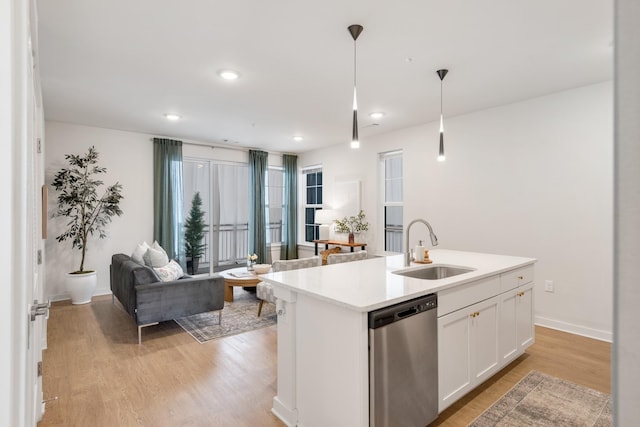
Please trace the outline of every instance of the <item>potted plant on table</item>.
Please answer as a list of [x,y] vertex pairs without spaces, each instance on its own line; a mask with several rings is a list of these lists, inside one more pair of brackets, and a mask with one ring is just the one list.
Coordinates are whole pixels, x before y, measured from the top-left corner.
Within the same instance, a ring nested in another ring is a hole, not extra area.
[[197,273],[199,266],[199,262],[200,258],[204,253],[206,246],[204,239],[207,226],[204,221],[204,217],[205,213],[202,209],[202,200],[198,191],[193,196],[189,217],[185,221],[185,256],[191,259],[187,261],[188,273],[192,275]]
[[107,172],[106,168],[97,165],[99,154],[92,145],[86,154],[80,155],[67,154],[65,158],[69,165],[56,173],[52,185],[58,193],[56,215],[68,218],[65,231],[55,238],[59,243],[69,239],[72,243],[72,247],[81,250],[81,259],[79,269],[67,274],[66,285],[73,304],[82,304],[90,302],[97,283],[97,276],[95,270],[85,270],[84,264],[89,238],[95,234],[101,239],[106,237],[105,226],[112,221],[113,216],[119,216],[123,213],[119,206],[122,196],[122,186],[118,183],[107,187],[101,196],[97,191],[105,184],[96,176]]
[[356,216],[345,217],[341,220],[335,220],[335,228],[336,232],[341,233],[349,233],[348,240],[352,245],[355,241],[354,233],[359,233],[363,231],[368,231],[369,223],[365,221],[365,214],[361,209]]

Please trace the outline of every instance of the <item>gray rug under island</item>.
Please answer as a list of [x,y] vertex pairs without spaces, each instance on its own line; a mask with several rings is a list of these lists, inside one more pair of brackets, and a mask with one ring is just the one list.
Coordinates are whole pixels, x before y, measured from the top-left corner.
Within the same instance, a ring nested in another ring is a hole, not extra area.
[[468,426],[473,427],[516,426],[562,427],[567,426],[586,426],[603,427],[612,425],[611,399],[609,395],[586,387],[533,370],[494,404]]

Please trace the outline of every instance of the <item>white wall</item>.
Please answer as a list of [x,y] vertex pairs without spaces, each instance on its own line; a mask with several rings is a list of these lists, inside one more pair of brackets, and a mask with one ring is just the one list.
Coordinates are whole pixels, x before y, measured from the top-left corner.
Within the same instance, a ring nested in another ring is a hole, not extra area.
[[62,230],[65,223],[64,218],[51,218],[55,211],[56,193],[51,186],[54,174],[61,168],[67,165],[64,158],[64,154],[84,154],[92,144],[99,153],[99,165],[107,168],[107,173],[101,177],[107,186],[117,182],[122,184],[124,197],[121,203],[123,215],[115,218],[106,228],[108,237],[104,239],[94,238],[90,240],[84,268],[95,269],[98,274],[98,284],[96,294],[110,293],[109,267],[112,254],[119,253],[130,254],[138,243],[144,240],[150,243],[153,238],[153,146],[149,135],[82,126],[56,122],[46,122],[45,133],[47,141],[46,164],[46,182],[50,185],[49,202],[49,225],[46,247],[46,294],[53,300],[68,298],[64,285],[65,273],[79,269],[80,253],[77,249],[72,251],[70,241],[59,243],[54,239]]
[[[5,243],[0,249],[0,263],[7,285],[0,287],[0,341],[7,350],[4,357],[0,360],[0,377],[7,379],[0,384],[0,425],[10,425],[19,419],[21,397],[20,380],[25,373],[18,369],[24,353],[20,347],[19,333],[15,331],[15,324],[22,314],[22,308],[14,306],[14,294],[19,293],[18,286],[25,285],[18,281],[19,272],[12,255],[12,245],[15,231],[14,220],[14,211],[15,207],[14,196],[16,186],[21,183],[13,177],[19,172],[13,168],[13,152],[22,141],[16,139],[14,143],[3,143],[4,156],[0,156],[0,179],[5,184],[0,187],[0,196],[4,203],[4,209],[0,209],[0,232]],[[12,93],[14,60],[14,50],[20,46],[19,42],[14,41],[14,33],[12,11],[12,1],[0,0],[0,96],[0,113],[4,119],[0,121],[0,138],[4,141],[14,141],[14,129],[21,119],[20,112],[16,107],[16,101]],[[24,326],[24,322],[16,326],[20,327]]]
[[[14,243],[20,243],[21,232],[19,214],[24,213],[16,197],[16,190],[26,184],[20,177],[25,165],[14,161],[21,144],[27,144],[26,137],[21,137],[19,131],[21,122],[26,119],[27,113],[21,104],[22,98],[14,90],[14,85],[20,87],[26,84],[26,73],[15,73],[21,68],[16,64],[25,42],[19,35],[23,20],[14,20],[15,1],[0,0],[0,113],[3,118],[0,122],[0,137],[2,141],[3,154],[0,158],[0,179],[5,184],[0,187],[0,197],[3,202],[3,207],[0,211],[0,233],[3,237],[4,244],[0,247],[0,268],[4,273],[5,285],[0,287],[0,341],[5,349],[0,360],[0,376],[4,379],[0,384],[0,425],[16,425],[23,420],[22,415],[24,408],[25,367],[23,361],[26,357],[24,331],[27,327],[21,288],[27,286],[21,275],[21,262],[14,257]],[[24,254],[19,252],[18,257]]]
[[640,213],[640,124],[638,120],[640,114],[640,41],[640,4],[635,0],[618,0],[616,6],[616,126],[616,175],[615,179],[616,193],[616,228],[615,261],[616,291],[614,304],[615,322],[615,337],[612,361],[613,367],[613,378],[614,425],[621,426],[637,425],[640,415],[640,386],[640,345],[637,321],[640,302],[640,288],[638,284],[638,264],[640,256],[640,229],[637,224]]
[[[302,154],[299,160],[299,167],[314,164],[323,164],[325,204],[331,205],[333,188],[338,181],[361,180],[362,207],[373,227],[366,237],[369,251],[382,251],[382,229],[378,191],[378,152],[403,149],[404,172],[405,224],[415,218],[425,218],[431,223],[443,248],[535,257],[539,260],[536,266],[536,313],[538,323],[582,334],[610,340],[612,331],[612,267],[613,117],[612,82],[606,82],[445,120],[445,140],[446,162],[437,163],[438,123],[391,132],[375,138],[361,138],[361,150],[350,150],[348,143]],[[413,246],[420,239],[429,242],[426,229],[419,224],[412,230],[410,242]],[[554,280],[555,293],[544,293],[544,279]]]
[[[97,238],[91,240],[84,267],[97,270],[99,280],[95,295],[110,293],[109,266],[112,254],[119,253],[130,254],[138,243],[144,240],[151,243],[153,239],[153,146],[152,135],[47,121],[45,131],[47,143],[46,160],[46,182],[51,186],[54,174],[65,165],[64,154],[84,154],[92,144],[100,154],[99,164],[107,168],[107,173],[101,178],[108,186],[118,181],[122,184],[124,198],[121,203],[123,215],[115,218],[107,228],[108,237],[101,240]],[[59,243],[54,238],[63,231],[64,219],[51,217],[55,211],[56,193],[50,186],[49,201],[49,226],[46,247],[46,276],[45,295],[53,300],[68,299],[64,284],[66,273],[78,269],[80,261],[80,251],[71,249],[70,241]],[[248,151],[230,149],[205,147],[187,143],[183,145],[183,156],[232,162],[248,163]],[[280,166],[283,158],[277,153],[269,153],[269,165]]]

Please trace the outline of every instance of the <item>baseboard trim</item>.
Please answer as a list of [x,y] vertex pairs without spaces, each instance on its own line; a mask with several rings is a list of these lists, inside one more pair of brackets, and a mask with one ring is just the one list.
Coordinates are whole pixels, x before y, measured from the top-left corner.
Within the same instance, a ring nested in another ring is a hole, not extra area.
[[[49,295],[49,299],[51,302],[55,302],[68,300],[72,299],[68,293],[61,293],[63,294],[58,294],[50,296]],[[93,295],[94,296],[111,295],[112,291],[108,288],[103,288],[99,289],[96,289],[96,290]]]
[[286,425],[289,427],[295,427],[297,424],[297,418],[298,418],[296,409],[290,409],[287,407],[279,400],[278,396],[273,398],[273,404],[272,413],[282,421]]
[[552,319],[536,316],[535,323],[536,325],[566,332],[611,343],[613,339],[613,335],[611,331],[599,330]]

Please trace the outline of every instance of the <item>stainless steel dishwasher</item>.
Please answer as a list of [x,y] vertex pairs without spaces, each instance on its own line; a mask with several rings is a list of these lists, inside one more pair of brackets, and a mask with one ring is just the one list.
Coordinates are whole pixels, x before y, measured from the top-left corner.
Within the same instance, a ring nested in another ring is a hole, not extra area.
[[429,295],[370,312],[368,317],[369,331],[369,381],[370,427],[424,427],[438,416],[438,362],[437,339],[437,298],[435,294]]

